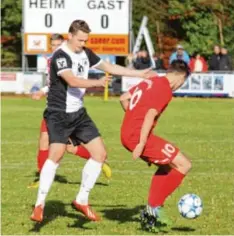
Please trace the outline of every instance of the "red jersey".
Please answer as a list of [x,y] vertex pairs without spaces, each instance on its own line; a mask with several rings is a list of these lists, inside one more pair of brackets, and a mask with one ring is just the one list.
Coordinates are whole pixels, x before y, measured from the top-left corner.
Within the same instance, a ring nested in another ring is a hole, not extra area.
[[[130,137],[133,133],[135,137],[136,136],[140,135],[141,130],[145,117],[145,116],[149,109],[156,109],[159,113],[163,112],[172,98],[172,91],[170,87],[169,83],[166,77],[162,77],[156,76],[149,80],[144,80],[140,83],[129,90],[132,95],[131,99],[122,124],[121,132],[121,136]],[[155,121],[152,129],[154,128],[160,115],[159,115]]]

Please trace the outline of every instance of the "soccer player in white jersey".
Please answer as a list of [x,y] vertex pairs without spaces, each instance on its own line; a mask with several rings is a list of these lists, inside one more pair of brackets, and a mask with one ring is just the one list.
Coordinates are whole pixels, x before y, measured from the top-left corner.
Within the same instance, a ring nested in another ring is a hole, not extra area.
[[[30,188],[37,188],[39,185],[39,181],[38,177],[46,160],[47,160],[49,152],[49,141],[48,132],[45,119],[43,118],[41,122],[40,131],[39,144],[39,148],[37,156],[37,169],[36,176],[37,178],[27,187]],[[69,140],[69,143],[66,148],[67,152],[78,156],[85,159],[89,159],[90,158],[90,154],[89,153],[83,146],[79,145],[80,146],[74,146]],[[36,100],[40,99],[48,93],[49,89],[50,80],[49,76],[50,68],[51,56],[47,58],[47,73],[48,73],[46,86],[45,86],[40,90],[32,94],[32,98]],[[51,49],[52,53],[58,48],[59,48],[64,40],[64,37],[60,34],[52,34],[50,41]],[[107,178],[111,178],[112,173],[111,169],[107,163],[103,163],[102,170],[104,174]]]
[[83,98],[86,88],[95,87],[104,87],[110,78],[104,78],[97,80],[88,80],[88,72],[90,67],[94,67],[103,71],[113,74],[132,77],[149,78],[154,74],[150,69],[142,70],[134,70],[130,69],[103,61],[89,49],[85,47],[90,31],[88,24],[84,21],[80,20],[74,20],[69,28],[68,36],[68,40],[53,54],[50,69],[50,87],[47,99],[47,108],[44,113],[49,135],[49,156],[44,165],[41,171],[39,189],[35,207],[30,219],[39,222],[43,221],[43,213],[46,197],[54,180],[55,174],[61,160],[64,154],[69,137],[75,145],[81,145],[85,147],[91,155],[91,158],[87,160],[82,172],[81,187],[73,203],[74,208],[83,213],[88,219],[96,221],[101,219],[91,208],[88,200],[90,191],[94,186],[99,176],[103,164],[107,157],[106,149],[97,127],[87,113],[83,105]]

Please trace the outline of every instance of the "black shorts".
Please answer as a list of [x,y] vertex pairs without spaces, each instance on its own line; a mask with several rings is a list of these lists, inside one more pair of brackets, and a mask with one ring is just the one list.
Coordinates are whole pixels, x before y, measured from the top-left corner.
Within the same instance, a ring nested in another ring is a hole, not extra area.
[[44,113],[44,117],[46,121],[48,130],[49,139],[49,143],[62,143],[67,144],[70,137],[74,146],[78,145],[82,143],[86,144],[95,138],[101,136],[96,126],[92,120],[87,113],[85,108],[81,108],[78,112],[68,113],[61,111],[50,110],[46,109]]

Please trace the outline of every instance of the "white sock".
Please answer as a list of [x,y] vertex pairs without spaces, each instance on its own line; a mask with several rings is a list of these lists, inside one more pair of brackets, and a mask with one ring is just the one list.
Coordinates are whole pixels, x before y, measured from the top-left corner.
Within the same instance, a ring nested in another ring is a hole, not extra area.
[[90,191],[94,186],[100,174],[103,163],[98,162],[90,158],[86,163],[83,169],[82,173],[82,177],[80,190],[76,197],[76,202],[80,203],[78,204],[87,205],[88,203],[88,199]]
[[37,200],[35,206],[41,205],[41,203],[44,207],[45,200],[47,195],[54,180],[54,179],[56,172],[57,167],[58,169],[59,164],[53,162],[52,160],[48,159],[47,159],[41,171],[40,178],[39,188],[38,191]]

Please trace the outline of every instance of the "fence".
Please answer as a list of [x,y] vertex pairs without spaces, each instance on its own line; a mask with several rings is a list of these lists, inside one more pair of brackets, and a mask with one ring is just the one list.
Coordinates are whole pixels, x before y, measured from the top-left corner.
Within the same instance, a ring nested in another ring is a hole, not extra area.
[[[173,94],[176,96],[194,96],[217,97],[234,97],[234,72],[210,72],[206,73],[194,73],[190,76],[182,87]],[[29,94],[40,89],[45,84],[46,74],[37,72],[26,72],[24,73],[20,71],[5,71],[7,72],[2,71],[0,84],[2,93]],[[112,95],[118,95],[126,91],[131,87],[139,83],[142,79],[138,78],[134,78],[122,77],[114,76],[110,84],[109,89],[109,93]],[[104,89],[102,88],[91,88],[87,89],[87,93],[98,95],[102,94]],[[105,74],[101,73],[94,72],[89,74],[89,79],[95,79],[99,78]],[[164,75],[166,72],[160,72],[159,75]]]

